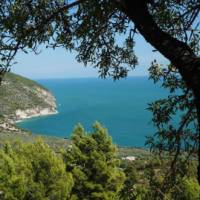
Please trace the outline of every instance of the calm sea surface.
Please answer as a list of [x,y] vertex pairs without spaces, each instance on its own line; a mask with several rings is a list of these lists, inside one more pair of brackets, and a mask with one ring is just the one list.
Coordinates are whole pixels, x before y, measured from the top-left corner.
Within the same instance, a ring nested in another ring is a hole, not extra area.
[[147,111],[148,103],[159,98],[167,96],[167,93],[157,85],[155,85],[145,77],[134,77],[118,81],[95,79],[96,78],[73,79],[60,79],[38,80],[38,82],[50,90],[55,95],[57,102],[57,108],[59,113],[55,115],[34,118],[18,123],[18,126],[31,131],[37,134],[41,134],[65,138],[70,136],[75,125],[79,122],[84,125],[85,129],[90,130],[93,122],[98,121],[104,125],[108,130],[113,139],[113,142],[122,146],[132,146],[143,147],[145,142],[145,136],[152,135],[155,131],[151,122],[151,113]]

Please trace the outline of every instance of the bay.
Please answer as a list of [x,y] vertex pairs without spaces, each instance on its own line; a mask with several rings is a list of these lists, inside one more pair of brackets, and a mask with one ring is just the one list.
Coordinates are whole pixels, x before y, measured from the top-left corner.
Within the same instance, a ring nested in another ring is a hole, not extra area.
[[35,134],[39,134],[62,137],[63,138],[69,138],[72,132],[74,127],[77,123],[81,123],[85,128],[86,130],[90,131],[92,124],[96,121],[100,122],[103,126],[107,128],[109,133],[112,137],[115,144],[122,146],[144,147],[145,141],[145,137],[153,134],[155,130],[151,121],[152,114],[147,109],[149,103],[157,99],[167,96],[167,92],[158,85],[156,85],[146,77],[130,77],[130,78],[114,81],[110,79],[105,80],[94,78],[57,79],[36,80],[39,83],[48,89],[49,89],[56,98],[58,114],[28,119],[16,124],[22,128],[31,131]]

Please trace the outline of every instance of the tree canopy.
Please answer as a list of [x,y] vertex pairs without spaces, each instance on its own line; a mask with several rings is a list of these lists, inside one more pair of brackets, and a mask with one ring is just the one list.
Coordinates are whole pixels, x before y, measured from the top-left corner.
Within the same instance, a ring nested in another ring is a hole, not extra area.
[[45,200],[51,199],[66,200],[69,196],[73,185],[73,181],[72,174],[66,172],[64,163],[62,159],[53,151],[45,144],[41,141],[36,142],[38,143],[32,144],[16,144],[15,147],[11,147],[9,144],[5,145],[4,149],[0,151],[0,192],[1,190],[0,198],[4,200]]
[[72,146],[68,148],[64,155],[67,165],[67,170],[73,174],[74,180],[74,186],[72,190],[71,199],[75,200],[76,199],[92,200],[93,199],[112,200],[110,199],[117,200],[119,197],[119,192],[122,188],[125,177],[123,171],[119,167],[120,161],[117,157],[116,147],[112,143],[111,137],[108,134],[105,128],[104,128],[98,123],[93,124],[93,130],[90,134],[86,133],[82,126],[78,125],[75,129],[72,136]]
[[[196,153],[199,157],[198,176],[199,184],[200,182],[200,131],[199,127],[200,121],[200,65],[199,48],[200,40],[199,21],[200,5],[199,0],[137,0],[133,1],[129,0],[68,0],[58,0],[54,1],[46,0],[32,0],[28,1],[22,0],[2,0],[0,3],[0,43],[1,75],[13,64],[16,53],[20,50],[26,52],[30,50],[37,53],[38,48],[40,44],[44,44],[50,48],[63,47],[69,50],[75,50],[78,52],[76,59],[86,65],[91,65],[98,68],[101,77],[111,76],[115,79],[127,76],[128,71],[137,65],[137,59],[134,53],[134,35],[141,34],[145,39],[149,43],[158,51],[166,57],[172,67],[166,68],[166,74],[173,74],[174,68],[181,76],[181,81],[184,81],[185,87],[189,88],[193,97],[194,110],[198,124],[195,134],[197,145],[197,149]],[[118,37],[124,38],[123,42],[119,42]],[[189,96],[184,96],[185,99]]]
[[[134,35],[139,32],[144,36],[146,40],[165,56],[177,67],[175,63],[182,58],[176,56],[182,55],[188,52],[188,56],[198,54],[199,39],[198,18],[200,6],[198,0],[183,0],[179,1],[173,0],[168,0],[162,1],[158,0],[122,1],[118,0],[114,1],[106,0],[94,0],[90,1],[84,0],[71,1],[59,0],[53,2],[48,0],[36,1],[22,1],[14,0],[10,1],[4,0],[0,4],[0,28],[1,32],[0,39],[0,48],[2,64],[9,64],[18,49],[25,51],[29,49],[36,51],[39,44],[43,43],[54,48],[60,46],[70,50],[75,49],[78,53],[77,60],[86,64],[92,64],[92,66],[98,67],[102,76],[110,75],[116,78],[125,76],[127,71],[127,67],[134,67],[137,61],[133,51],[134,43]],[[124,43],[120,44],[116,38],[120,35],[124,35]],[[180,52],[174,53],[174,47],[180,47]]]
[[102,200],[115,200],[119,199],[119,194],[123,186],[125,178],[123,170],[120,166],[120,159],[118,158],[116,146],[112,144],[112,139],[108,134],[106,129],[102,127],[99,123],[95,123],[90,134],[86,132],[82,126],[78,125],[75,129],[72,135],[72,141],[70,145],[64,149],[59,150],[57,153],[41,140],[31,143],[23,143],[5,144],[2,150],[0,148],[0,199],[3,200],[75,200],[91,200],[95,199]]

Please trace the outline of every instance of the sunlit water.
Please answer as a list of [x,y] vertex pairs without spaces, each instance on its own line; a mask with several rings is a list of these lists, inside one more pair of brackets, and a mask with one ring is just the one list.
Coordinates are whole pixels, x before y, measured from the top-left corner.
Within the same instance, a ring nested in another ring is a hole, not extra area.
[[86,130],[91,130],[91,126],[95,121],[99,121],[107,128],[115,143],[122,146],[132,146],[143,147],[145,143],[145,136],[152,135],[155,131],[152,123],[151,122],[151,113],[147,110],[148,104],[154,100],[158,99],[167,95],[167,92],[165,91],[157,85],[155,85],[145,77],[135,77],[118,81],[95,79],[96,78],[74,79],[70,79],[38,80],[38,82],[50,90],[54,95],[56,97],[57,103],[58,114],[48,116],[29,119],[19,123],[18,126],[32,131],[37,134],[41,134],[61,137],[64,138],[69,138],[75,125],[79,122],[84,125]]

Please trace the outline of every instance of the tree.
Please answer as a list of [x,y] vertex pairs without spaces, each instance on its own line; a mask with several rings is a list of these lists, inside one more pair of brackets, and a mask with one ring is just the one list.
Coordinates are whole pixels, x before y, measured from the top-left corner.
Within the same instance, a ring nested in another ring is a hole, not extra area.
[[63,155],[66,161],[67,170],[73,174],[74,182],[74,186],[72,189],[71,198],[69,198],[73,200],[78,199],[85,199],[89,200],[96,199],[109,200],[113,199],[114,200],[118,199],[118,195],[123,185],[125,175],[119,167],[119,160],[116,156],[116,147],[112,144],[111,137],[107,133],[106,129],[102,127],[98,122],[93,125],[93,130],[90,134],[86,133],[82,126],[78,125],[74,130],[72,137],[72,144]]
[[[39,44],[44,43],[49,47],[54,47],[61,46],[67,49],[78,51],[77,60],[84,63],[85,65],[90,64],[98,68],[101,77],[111,76],[115,79],[126,76],[129,69],[134,67],[137,62],[133,49],[134,45],[134,35],[139,33],[157,50],[167,58],[170,62],[178,71],[188,87],[192,90],[194,97],[198,123],[200,125],[200,71],[199,42],[200,38],[199,33],[199,21],[200,5],[199,0],[137,0],[133,1],[129,0],[82,0],[66,1],[62,0],[52,1],[46,0],[36,1],[14,0],[12,1],[2,0],[0,4],[0,50],[2,71],[2,75],[10,65],[18,50],[26,52],[28,48],[36,51]],[[199,160],[198,171],[198,180],[200,184],[200,126],[198,128],[198,156]],[[120,35],[124,35],[124,45],[118,44],[116,38]]]
[[[157,130],[155,134],[151,137],[148,137],[147,143],[153,151],[157,153],[165,159],[168,155],[168,164],[166,164],[170,167],[166,171],[166,176],[163,182],[163,187],[162,192],[168,190],[176,184],[177,180],[175,179],[188,175],[189,170],[188,169],[191,164],[191,160],[196,159],[198,148],[198,128],[197,115],[195,107],[195,101],[194,96],[191,90],[185,86],[185,83],[180,76],[177,70],[171,65],[164,67],[160,65],[155,62],[153,62],[149,70],[150,72],[150,79],[153,79],[154,82],[159,82],[161,86],[168,90],[169,90],[169,95],[165,98],[157,100],[149,105],[149,110],[152,112],[153,116],[152,120]],[[161,155],[165,155],[164,157]]]
[[47,145],[40,141],[34,144],[17,144],[14,148],[9,145],[5,145],[4,150],[0,150],[0,199],[7,200],[48,200],[52,199],[65,200],[69,197],[73,183],[72,174],[65,172],[65,165],[62,159],[51,150]]
[[164,199],[175,200],[187,200],[192,199],[196,200],[199,199],[200,195],[200,187],[198,184],[197,179],[193,177],[192,177],[190,173],[187,177],[188,172],[186,170],[186,173],[184,177],[179,173],[176,178],[176,180],[167,191],[166,189],[163,193],[163,181],[165,178],[164,173],[165,175],[165,171],[167,168],[167,163],[161,165],[156,167],[151,164],[153,163],[150,163],[145,166],[145,172],[144,170],[145,175],[144,177],[147,181],[148,179],[148,184],[145,185],[146,193],[144,198],[141,199],[148,200],[160,200]]
[[[142,181],[143,177],[140,175],[138,175],[142,173],[140,171],[137,167],[137,161],[131,162],[133,161],[127,161],[125,160],[122,164],[121,166],[126,176],[125,182],[124,182],[122,190],[120,192],[120,200],[141,200],[145,198],[145,195],[147,192],[148,185],[143,182]],[[139,160],[144,167],[146,167],[144,163],[143,163]],[[143,171],[144,173],[144,168]]]
[[183,191],[182,196],[178,197],[178,198],[176,197],[177,200],[179,199],[182,200],[198,200],[200,196],[200,187],[197,182],[196,180],[192,179],[186,179],[186,178],[182,180],[182,184],[180,186],[181,191]]

